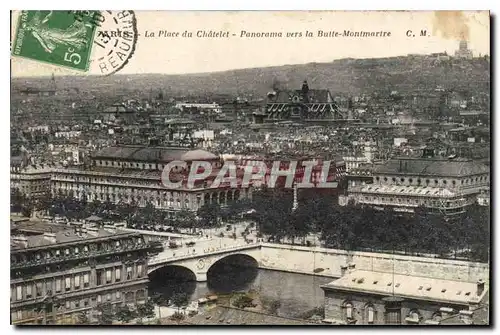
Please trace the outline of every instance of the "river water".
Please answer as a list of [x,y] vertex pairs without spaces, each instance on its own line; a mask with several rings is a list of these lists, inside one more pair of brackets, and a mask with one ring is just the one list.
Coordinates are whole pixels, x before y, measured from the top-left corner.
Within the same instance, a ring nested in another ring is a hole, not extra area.
[[290,273],[271,270],[259,269],[252,267],[242,267],[221,263],[209,271],[207,282],[197,282],[180,268],[176,274],[172,269],[157,273],[152,278],[149,286],[150,296],[161,295],[165,302],[160,305],[166,305],[168,300],[176,293],[184,293],[188,295],[191,301],[213,294],[223,298],[237,292],[248,292],[265,307],[273,302],[279,301],[279,307],[276,314],[285,317],[299,318],[301,314],[318,307],[323,307],[324,299],[323,291],[319,286],[332,281],[333,278]]

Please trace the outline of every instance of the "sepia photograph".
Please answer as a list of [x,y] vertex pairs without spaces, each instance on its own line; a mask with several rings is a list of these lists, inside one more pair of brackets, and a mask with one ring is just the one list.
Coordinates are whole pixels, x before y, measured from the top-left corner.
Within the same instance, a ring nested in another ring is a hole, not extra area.
[[491,206],[491,108],[490,11],[158,11],[136,10],[12,10],[10,16],[10,325],[80,325],[207,326],[316,326],[332,328],[343,326],[490,326]]

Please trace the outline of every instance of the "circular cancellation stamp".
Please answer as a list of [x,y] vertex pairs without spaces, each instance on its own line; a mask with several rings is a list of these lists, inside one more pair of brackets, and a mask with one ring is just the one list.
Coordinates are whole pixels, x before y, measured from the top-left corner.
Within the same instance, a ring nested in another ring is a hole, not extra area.
[[138,35],[137,30],[136,18],[134,12],[129,10],[121,11],[101,11],[99,18],[101,23],[96,32],[94,39],[94,48],[93,46],[91,65],[94,71],[104,75],[115,73],[124,67],[133,55],[136,45]]
[[12,45],[12,55],[79,71],[91,74],[110,75],[122,69],[128,62],[134,53],[138,36],[136,18],[134,12],[129,10],[115,11],[33,11],[27,10],[20,13],[15,36]]

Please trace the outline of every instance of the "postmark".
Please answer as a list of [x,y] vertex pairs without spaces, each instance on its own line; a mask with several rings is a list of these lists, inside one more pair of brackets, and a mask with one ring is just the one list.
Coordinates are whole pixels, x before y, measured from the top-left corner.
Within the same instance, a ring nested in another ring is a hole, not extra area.
[[70,68],[81,71],[87,71],[89,68],[91,52],[96,29],[96,25],[92,24],[89,17],[78,20],[66,11],[34,11],[29,10],[21,12],[19,19],[15,38],[12,49],[12,55]]
[[91,68],[93,73],[104,75],[115,73],[123,68],[134,54],[138,36],[137,29],[136,18],[134,12],[129,10],[121,11],[101,11],[100,23],[93,42],[94,46],[92,54],[92,61]]
[[13,55],[45,63],[99,75],[109,75],[117,72],[123,68],[134,54],[138,35],[135,15],[133,11],[124,10],[120,11],[21,11],[12,50]]

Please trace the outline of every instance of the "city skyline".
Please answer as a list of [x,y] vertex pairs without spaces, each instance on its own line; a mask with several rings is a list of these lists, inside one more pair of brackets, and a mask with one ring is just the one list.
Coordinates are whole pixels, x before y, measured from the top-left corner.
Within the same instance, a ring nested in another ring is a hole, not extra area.
[[[243,69],[314,63],[323,63],[346,58],[382,58],[402,56],[410,54],[427,54],[443,52],[453,55],[462,40],[467,40],[469,49],[476,55],[489,55],[489,12],[399,12],[395,15],[389,15],[385,12],[224,12],[162,12],[160,16],[157,12],[136,11],[139,39],[134,53],[124,68],[117,73],[124,74],[193,74],[219,72]],[[11,73],[13,77],[50,76],[53,72],[57,75],[84,74],[20,58],[12,58]],[[158,30],[162,26],[167,32],[200,31],[228,31],[239,36],[224,38],[172,38],[144,37]],[[249,32],[299,32],[312,31],[315,37],[307,38],[239,38],[242,30]],[[319,29],[325,33],[349,31],[391,31],[391,37],[317,37]],[[425,37],[419,35],[423,29],[427,32]],[[170,24],[159,23],[159,19]],[[13,26],[18,21],[14,17]]]
[[[287,66],[298,66],[310,64],[325,64],[329,62],[318,62],[310,61],[312,62],[289,64],[279,64],[263,66],[235,68],[222,70],[203,72],[170,73],[149,72],[139,73],[116,72],[113,76],[148,75],[159,75],[172,76],[176,75],[180,76],[187,75],[199,75],[221,73],[235,71],[241,71],[262,68],[262,69],[269,68],[273,68]],[[78,76],[83,77],[87,76],[94,77],[100,76],[98,74],[70,73],[58,73],[58,71],[54,71],[49,73],[41,75],[30,75],[16,76],[12,74],[12,78],[20,79],[27,78],[45,78],[50,79],[52,75],[57,76]],[[449,56],[454,57],[454,52],[450,53],[445,51],[441,52],[436,52],[425,54],[404,54],[385,57],[376,57],[358,58],[354,57],[334,59],[331,63],[338,61],[347,60],[349,59],[356,60],[383,59],[401,57],[407,57],[411,55],[428,56],[437,53],[445,53]],[[491,56],[489,54],[481,54],[480,56]],[[479,57],[479,55],[474,54],[475,58]],[[461,42],[457,41],[457,46]]]

